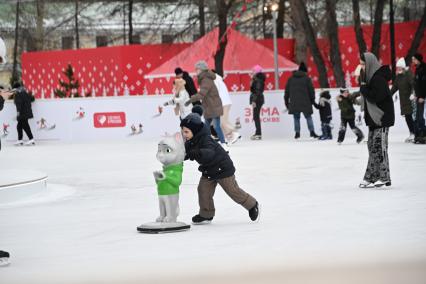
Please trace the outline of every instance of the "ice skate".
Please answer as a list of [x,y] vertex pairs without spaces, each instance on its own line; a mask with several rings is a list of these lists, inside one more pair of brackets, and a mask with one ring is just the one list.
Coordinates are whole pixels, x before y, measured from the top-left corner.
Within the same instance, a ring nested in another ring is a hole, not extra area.
[[415,135],[412,133],[410,133],[409,137],[405,139],[405,141],[403,142],[408,143],[413,143],[415,138]]
[[10,255],[9,253],[4,251],[0,251],[0,266],[6,266],[10,264],[10,260],[9,259]]
[[232,134],[232,138],[230,140],[230,144],[234,144],[235,143],[240,139],[241,139],[242,136],[237,132],[233,132]]
[[391,182],[389,181],[383,181],[379,180],[375,182],[374,185],[376,188],[380,188],[384,186],[389,187],[387,186],[391,186]]
[[258,221],[260,216],[260,210],[258,202],[256,202],[255,206],[249,210],[249,216],[252,221]]
[[262,136],[260,135],[253,135],[249,138],[252,140],[261,140],[262,138]]
[[16,146],[20,146],[24,145],[24,144],[23,140],[18,140],[13,144]]
[[25,146],[35,146],[35,141],[32,139],[24,143]]
[[359,184],[359,188],[374,188],[375,186],[375,184],[371,182],[364,180]]
[[213,219],[213,217],[209,218],[202,217],[202,216],[198,214],[194,216],[193,215],[192,222],[195,225],[197,225],[210,224]]

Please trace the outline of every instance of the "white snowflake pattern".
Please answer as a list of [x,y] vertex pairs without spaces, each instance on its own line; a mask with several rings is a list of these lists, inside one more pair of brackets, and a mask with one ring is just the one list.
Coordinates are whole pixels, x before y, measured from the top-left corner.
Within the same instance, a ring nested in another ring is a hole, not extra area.
[[272,90],[273,86],[273,85],[270,81],[267,85],[267,89],[270,90]]
[[233,92],[236,92],[238,90],[238,86],[235,84],[233,84],[231,88]]
[[382,45],[382,47],[381,47],[383,51],[386,50],[386,45]]
[[151,66],[152,65],[148,62],[146,65],[147,68],[149,69]]
[[128,70],[129,69],[130,70],[132,66],[129,62],[126,66]]
[[123,78],[124,81],[127,81],[129,79],[127,75],[126,74]]
[[136,83],[137,86],[140,86],[141,84],[142,83],[138,80]]
[[106,66],[104,66],[104,71],[107,71],[108,69],[108,67]]
[[353,50],[351,46],[349,46],[348,49],[347,49],[349,53],[352,53]]
[[138,71],[137,71],[140,76],[143,72],[144,71],[140,68],[139,67]]
[[404,45],[400,42],[398,45],[398,47],[400,50],[403,49]]
[[136,90],[135,89],[135,88],[132,84],[130,87],[131,92],[132,91]]

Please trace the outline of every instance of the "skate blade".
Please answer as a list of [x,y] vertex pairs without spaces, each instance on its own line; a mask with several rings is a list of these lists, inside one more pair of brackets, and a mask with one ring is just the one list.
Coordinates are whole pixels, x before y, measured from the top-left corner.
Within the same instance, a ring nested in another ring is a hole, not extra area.
[[199,223],[192,222],[193,225],[207,225],[211,223],[213,221],[211,220],[205,220],[207,221],[197,222]]

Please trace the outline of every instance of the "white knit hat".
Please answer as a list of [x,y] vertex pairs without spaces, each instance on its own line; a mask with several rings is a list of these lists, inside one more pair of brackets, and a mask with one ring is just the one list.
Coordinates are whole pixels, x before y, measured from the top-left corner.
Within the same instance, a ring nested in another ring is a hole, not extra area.
[[397,67],[405,69],[407,67],[405,61],[406,60],[402,57],[397,61],[396,66]]

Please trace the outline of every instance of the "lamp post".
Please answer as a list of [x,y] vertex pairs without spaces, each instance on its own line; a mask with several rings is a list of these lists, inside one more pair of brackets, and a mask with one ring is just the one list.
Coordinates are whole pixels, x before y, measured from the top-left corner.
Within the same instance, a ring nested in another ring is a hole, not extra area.
[[278,15],[278,5],[279,4],[275,3],[271,6],[273,22],[272,20],[273,28],[273,36],[274,56],[274,71],[275,85],[275,89],[278,90],[279,88],[279,82],[278,63],[278,56],[277,37],[277,27],[276,23]]

